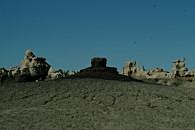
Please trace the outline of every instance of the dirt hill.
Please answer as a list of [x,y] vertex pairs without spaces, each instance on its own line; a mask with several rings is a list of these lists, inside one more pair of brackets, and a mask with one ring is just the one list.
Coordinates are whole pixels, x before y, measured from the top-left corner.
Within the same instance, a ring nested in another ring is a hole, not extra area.
[[0,87],[0,130],[88,130],[164,130],[195,130],[195,85],[191,84],[187,84],[180,86],[162,86],[132,81],[126,82],[109,80],[93,79],[62,79],[64,80],[48,81],[44,81],[36,83],[10,83]]

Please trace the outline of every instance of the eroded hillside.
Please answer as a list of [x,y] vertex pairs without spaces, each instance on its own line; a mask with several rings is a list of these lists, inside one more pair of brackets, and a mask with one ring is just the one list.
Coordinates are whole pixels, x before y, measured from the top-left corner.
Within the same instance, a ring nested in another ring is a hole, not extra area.
[[36,83],[10,83],[0,87],[0,130],[61,130],[65,129],[74,130],[87,130],[85,129],[93,130],[148,130],[191,130],[195,129],[195,85],[191,84],[186,84],[182,86],[164,86],[142,83],[133,81],[129,82],[95,79],[64,79],[66,80],[44,81]]

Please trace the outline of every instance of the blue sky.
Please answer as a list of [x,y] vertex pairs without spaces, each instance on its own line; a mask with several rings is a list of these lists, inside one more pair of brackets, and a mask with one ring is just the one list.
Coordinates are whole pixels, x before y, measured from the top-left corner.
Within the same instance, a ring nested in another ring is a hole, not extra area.
[[47,58],[48,62],[56,68],[62,68],[66,70],[78,70],[89,66],[91,58],[95,56],[108,57],[108,66],[115,66],[120,70],[125,62],[131,59],[136,60],[139,64],[144,65],[147,69],[159,66],[168,70],[172,67],[170,62],[178,57],[185,57],[189,68],[195,68],[195,55],[194,51],[195,47],[195,7],[195,1],[191,0],[97,0],[99,1],[91,0],[0,0],[0,7],[0,67],[7,67],[19,64],[23,58],[25,49],[32,49],[37,56],[42,56]]

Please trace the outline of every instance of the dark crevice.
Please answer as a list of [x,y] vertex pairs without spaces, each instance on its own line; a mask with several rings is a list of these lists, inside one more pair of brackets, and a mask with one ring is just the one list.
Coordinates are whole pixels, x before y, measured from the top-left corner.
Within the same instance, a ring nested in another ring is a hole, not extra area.
[[53,95],[55,96],[50,97],[48,100],[44,101],[43,105],[46,105],[54,100],[57,96],[58,95]]

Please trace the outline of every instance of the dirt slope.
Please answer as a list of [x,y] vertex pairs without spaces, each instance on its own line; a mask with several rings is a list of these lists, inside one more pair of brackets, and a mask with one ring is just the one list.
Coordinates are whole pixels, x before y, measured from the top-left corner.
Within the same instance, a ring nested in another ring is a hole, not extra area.
[[0,130],[88,130],[86,129],[93,130],[195,130],[195,85],[187,84],[185,86],[171,87],[161,86],[136,82],[126,82],[106,80],[96,79],[70,79],[66,80],[52,81],[33,83],[14,83],[0,87]]

